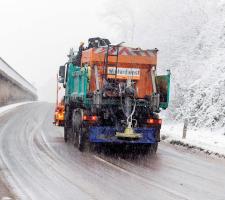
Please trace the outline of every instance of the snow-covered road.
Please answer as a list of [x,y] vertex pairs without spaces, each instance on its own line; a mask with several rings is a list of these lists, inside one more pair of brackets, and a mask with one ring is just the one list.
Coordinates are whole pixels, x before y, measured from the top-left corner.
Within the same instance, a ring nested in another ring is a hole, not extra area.
[[127,199],[154,200],[158,199],[161,200],[187,199],[222,200],[225,198],[225,161],[221,159],[213,158],[203,154],[188,152],[181,148],[172,146],[164,143],[160,143],[158,152],[156,156],[141,157],[135,160],[118,158],[89,152],[82,153],[75,149],[72,144],[65,144],[63,140],[63,129],[52,125],[54,107],[50,104],[44,103],[30,103],[32,104],[23,105],[8,113],[0,117],[0,167],[18,199],[51,200],[87,200],[91,199],[108,200],[123,200]]

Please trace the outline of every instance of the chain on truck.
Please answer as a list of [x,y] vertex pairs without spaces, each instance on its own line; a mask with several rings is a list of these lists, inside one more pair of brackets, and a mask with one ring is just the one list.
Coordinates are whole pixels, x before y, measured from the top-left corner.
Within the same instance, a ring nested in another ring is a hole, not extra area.
[[127,145],[144,148],[148,151],[156,152],[158,144],[160,140],[160,132],[162,120],[160,119],[158,114],[161,109],[167,109],[169,101],[170,72],[166,75],[160,76],[156,76],[157,60],[157,49],[147,50],[128,47],[121,43],[113,46],[108,39],[96,38],[90,38],[88,41],[88,46],[84,49],[84,43],[81,44],[77,53],[71,48],[68,62],[59,68],[59,82],[64,84],[65,90],[65,113],[64,136],[65,143],[70,138],[81,151],[89,144],[96,144]]

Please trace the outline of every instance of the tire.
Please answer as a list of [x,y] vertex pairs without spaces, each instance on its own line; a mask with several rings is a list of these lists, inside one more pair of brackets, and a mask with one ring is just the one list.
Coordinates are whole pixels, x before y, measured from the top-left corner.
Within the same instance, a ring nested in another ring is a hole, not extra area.
[[81,126],[78,132],[78,139],[77,144],[79,151],[83,152],[84,151],[85,143],[85,137],[82,126]]
[[83,126],[82,114],[82,110],[78,109],[76,109],[73,111],[72,118],[72,125],[73,139],[74,147],[77,147],[81,152],[88,149],[89,151],[90,144],[89,146],[89,141],[87,135],[87,128]]
[[64,127],[64,141],[67,142],[68,142],[68,129],[65,125]]
[[72,134],[71,135],[72,131],[72,129],[73,128],[69,127],[68,126],[65,122],[64,127],[64,141],[67,142],[68,142],[68,141],[70,138]]
[[70,118],[70,115],[69,106],[66,106],[65,114],[64,129],[64,141],[67,142],[68,142],[68,140],[71,134]]
[[79,135],[80,123],[81,119],[81,115],[80,111],[75,109],[72,114],[72,134],[74,147],[77,147],[78,145]]
[[72,123],[73,139],[74,147],[76,147],[81,151],[85,150],[84,149],[84,147],[85,137],[83,131],[82,119],[82,115],[81,112],[83,112],[79,109],[75,109],[73,112],[72,117]]
[[87,130],[89,130],[81,124],[80,128],[78,132],[77,142],[77,146],[79,150],[80,151],[82,152],[87,151],[91,151],[91,145],[88,138],[88,134]]
[[74,111],[73,111],[72,116],[72,139],[74,147],[77,146],[77,132],[75,131],[77,131],[75,127],[74,120],[75,122],[75,116],[76,112]]

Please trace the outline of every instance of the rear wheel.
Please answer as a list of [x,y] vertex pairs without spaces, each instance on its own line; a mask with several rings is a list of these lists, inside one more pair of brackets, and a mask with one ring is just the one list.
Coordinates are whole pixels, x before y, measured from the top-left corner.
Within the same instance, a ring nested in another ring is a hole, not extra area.
[[72,128],[67,126],[69,125],[65,123],[64,126],[64,141],[67,142],[68,142],[69,138],[70,139],[72,131]]
[[65,125],[64,127],[64,141],[67,142],[68,140],[68,129]]
[[81,125],[78,132],[78,143],[77,141],[78,146],[77,144],[79,150],[82,151],[84,151],[85,143],[85,133],[83,129],[82,125]]
[[72,131],[73,139],[73,143],[75,147],[78,146],[79,129],[80,125],[81,118],[81,114],[80,114],[79,110],[74,109],[76,110],[73,111],[72,118]]
[[82,114],[82,110],[78,109],[77,109],[73,111],[72,122],[72,126],[74,141],[74,145],[76,148],[77,146],[80,151],[84,151],[87,147],[88,146],[87,133],[87,128],[83,126]]
[[74,142],[74,146],[77,146],[80,151],[82,152],[86,150],[89,150],[90,146],[89,141],[87,135],[87,128],[83,127],[82,123],[81,125],[76,133]]
[[64,129],[64,141],[67,142],[70,136],[71,132],[71,126],[70,115],[69,106],[66,106],[65,112],[65,116]]

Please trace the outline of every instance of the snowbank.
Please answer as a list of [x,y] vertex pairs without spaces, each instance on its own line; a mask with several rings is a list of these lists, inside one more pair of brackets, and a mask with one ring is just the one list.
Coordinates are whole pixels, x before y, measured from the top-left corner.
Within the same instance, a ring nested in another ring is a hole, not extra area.
[[173,143],[183,145],[190,147],[196,148],[211,154],[219,154],[225,156],[225,128],[221,129],[213,130],[204,128],[200,129],[196,129],[189,127],[188,126],[186,139],[182,139],[183,129],[184,124],[182,123],[174,123],[174,121],[167,121],[163,120],[164,124],[162,125],[161,134],[164,141]]
[[17,103],[8,105],[1,107],[0,108],[0,117],[4,114],[17,107],[25,104],[31,103],[33,102],[20,102],[22,103]]

